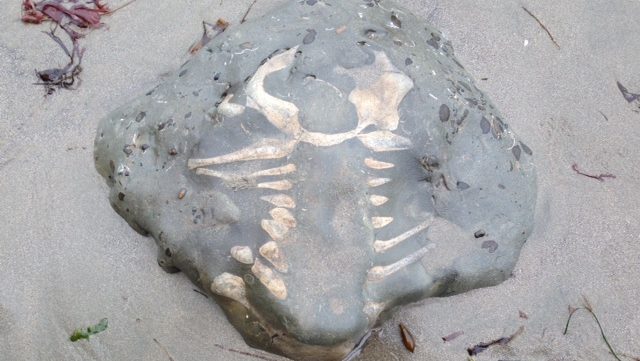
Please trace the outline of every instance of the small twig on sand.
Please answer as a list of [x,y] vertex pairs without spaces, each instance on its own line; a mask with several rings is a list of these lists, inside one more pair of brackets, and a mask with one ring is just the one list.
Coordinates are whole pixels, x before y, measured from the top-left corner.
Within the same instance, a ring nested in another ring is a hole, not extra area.
[[462,331],[457,331],[445,336],[444,336],[440,338],[444,341],[442,342],[449,342],[454,340],[460,336],[461,336],[465,333]]
[[212,345],[222,350],[242,355],[251,357],[262,360],[269,361],[275,361],[275,360],[264,356],[248,352],[225,347],[219,344],[214,344]]
[[607,121],[609,121],[609,119],[606,115],[606,114],[601,111],[598,112],[603,116],[603,118]]
[[111,10],[106,14],[104,15],[111,15],[117,11],[118,11],[130,5],[137,0],[130,0],[116,8]]
[[167,349],[167,348],[162,345],[156,338],[153,338],[153,340],[164,352],[167,356],[169,360],[170,361],[175,361],[175,360],[171,355]]
[[197,289],[193,289],[193,291],[205,297],[205,298],[209,298],[209,296],[203,292]]
[[572,166],[572,168],[577,174],[590,178],[595,179],[599,181],[604,182],[606,178],[615,179],[616,177],[615,175],[607,173],[596,175],[585,173],[579,170],[578,166],[575,162]]
[[474,356],[480,353],[486,351],[490,347],[496,345],[506,345],[512,341],[524,331],[524,326],[521,326],[515,333],[510,336],[501,338],[488,342],[483,342],[476,345],[467,349],[469,356]]
[[257,3],[257,0],[254,0],[250,6],[248,8],[241,20],[240,23],[241,24],[245,22],[247,17],[249,14],[254,5]]
[[[202,22],[203,29],[203,33],[201,39],[190,47],[189,53],[194,54],[201,50],[205,46],[214,38],[225,31],[230,23],[221,18],[219,18],[214,25],[205,21]],[[210,33],[209,28],[211,31]]]
[[561,49],[559,45],[556,41],[551,33],[545,25],[529,10],[525,7],[523,5],[522,9],[530,15],[540,26],[547,34],[555,46],[559,49]]
[[382,329],[376,328],[367,332],[360,340],[353,349],[342,361],[352,361],[356,359],[362,352],[369,342],[372,336],[376,336],[376,337],[382,333]]
[[570,322],[573,316],[577,311],[581,310],[585,310],[589,312],[592,316],[596,322],[600,330],[601,336],[604,341],[610,352],[618,361],[622,361],[613,349],[606,337],[601,324],[592,307],[587,299],[583,295],[583,303],[584,301],[583,307],[575,308],[569,305],[569,315],[563,332],[563,336],[567,334]]

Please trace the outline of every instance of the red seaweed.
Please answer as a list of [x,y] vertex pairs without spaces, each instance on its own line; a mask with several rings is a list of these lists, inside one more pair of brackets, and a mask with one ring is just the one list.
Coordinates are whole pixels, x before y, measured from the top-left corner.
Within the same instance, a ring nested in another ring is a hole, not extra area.
[[[85,49],[80,47],[79,40],[85,36],[86,32],[103,26],[102,16],[109,15],[135,1],[131,0],[118,8],[112,10],[101,0],[44,0],[40,1],[28,0],[22,0],[22,22],[32,24],[39,24],[50,21],[55,23],[55,27],[46,34],[60,46],[69,58],[69,63],[61,68],[52,68],[40,71],[36,70],[36,75],[39,80],[35,85],[44,85],[47,94],[52,94],[56,88],[67,89],[75,89],[76,79],[82,71],[80,64]],[[66,33],[72,44],[71,52],[63,41],[54,33],[59,27]]]
[[615,175],[607,173],[603,173],[598,175],[594,175],[586,173],[580,170],[579,170],[578,166],[575,162],[572,166],[572,168],[577,174],[590,178],[595,179],[601,182],[604,182],[606,178],[615,179],[616,177]]

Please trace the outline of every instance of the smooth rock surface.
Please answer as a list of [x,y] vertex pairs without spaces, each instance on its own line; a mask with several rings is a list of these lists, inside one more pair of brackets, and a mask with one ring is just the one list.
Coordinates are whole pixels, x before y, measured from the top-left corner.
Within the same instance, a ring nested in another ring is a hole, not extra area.
[[532,228],[537,187],[531,149],[519,140],[453,55],[452,47],[440,33],[392,2],[348,1],[293,1],[265,16],[233,28],[216,38],[165,82],[112,113],[100,123],[95,143],[95,165],[110,187],[110,200],[114,209],[138,232],[152,236],[158,245],[158,264],[168,272],[183,271],[195,284],[215,297],[249,345],[297,359],[341,360],[393,307],[433,296],[450,295],[499,283],[508,277]]

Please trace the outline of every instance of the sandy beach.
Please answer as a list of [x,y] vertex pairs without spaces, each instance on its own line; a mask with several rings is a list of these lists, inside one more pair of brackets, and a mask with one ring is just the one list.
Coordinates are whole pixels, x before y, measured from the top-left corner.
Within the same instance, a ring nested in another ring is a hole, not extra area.
[[[592,316],[583,310],[575,314],[567,334],[563,334],[570,307],[582,307],[586,296],[615,352],[624,360],[640,360],[640,146],[640,100],[627,102],[616,82],[640,94],[640,2],[631,0],[532,1],[415,0],[398,2],[441,30],[451,42],[460,61],[504,115],[511,128],[532,148],[539,177],[536,227],[523,250],[512,277],[503,284],[447,298],[430,299],[402,308],[385,323],[358,360],[468,360],[468,347],[512,335],[522,327],[522,332],[508,344],[493,346],[472,358],[476,360],[614,360]],[[183,274],[165,274],[156,263],[156,246],[152,239],[140,236],[109,207],[106,184],[94,168],[93,144],[98,121],[111,110],[154,87],[189,58],[188,48],[201,37],[203,19],[212,23],[222,17],[236,27],[253,0],[138,1],[103,19],[105,25],[81,41],[86,50],[79,89],[57,91],[48,97],[36,81],[34,70],[66,64],[65,54],[42,32],[50,25],[28,25],[20,22],[20,0],[0,0],[0,200],[0,360],[285,360],[248,347],[213,301],[200,294]],[[93,324],[108,317],[109,329],[87,341],[69,342],[69,335],[77,328]],[[404,348],[397,328],[401,321],[414,333],[417,347],[413,355]],[[283,0],[258,0],[247,17],[254,18],[277,6]],[[595,179],[600,173],[615,176]]]

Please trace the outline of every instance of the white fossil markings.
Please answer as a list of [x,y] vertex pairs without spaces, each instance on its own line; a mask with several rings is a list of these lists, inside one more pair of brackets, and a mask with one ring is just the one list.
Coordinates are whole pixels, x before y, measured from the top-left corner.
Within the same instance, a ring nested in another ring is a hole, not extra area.
[[379,229],[384,227],[388,225],[393,222],[394,219],[391,217],[373,217],[371,218],[372,224],[374,229]]
[[389,163],[381,161],[371,158],[365,158],[364,162],[366,166],[372,169],[377,170],[383,170],[393,168],[395,165],[393,163]]
[[282,241],[288,232],[291,228],[286,225],[274,220],[269,220],[263,219],[261,222],[261,226],[264,231],[269,235],[271,239],[278,241]]
[[[187,166],[198,174],[218,178],[230,183],[283,192],[293,189],[293,180],[283,178],[258,182],[259,177],[282,177],[297,172],[296,166],[291,164],[250,173],[227,172],[203,168],[231,163],[285,158],[292,154],[300,143],[307,143],[319,147],[331,147],[352,139],[358,139],[363,146],[376,153],[407,150],[412,147],[411,140],[393,132],[398,128],[400,118],[398,108],[403,99],[414,86],[413,80],[393,66],[385,52],[375,52],[375,63],[356,69],[337,69],[338,73],[349,73],[356,82],[356,87],[349,95],[348,99],[356,109],[359,124],[348,132],[330,134],[310,131],[304,128],[299,121],[300,110],[296,105],[268,94],[264,87],[266,77],[292,65],[295,60],[298,46],[270,58],[258,68],[246,87],[246,106],[259,112],[282,133],[283,139],[263,139],[237,151],[203,159],[190,159]],[[286,194],[278,193],[260,197],[264,201],[276,207],[270,210],[271,219],[263,219],[260,225],[272,240],[261,246],[258,253],[279,272],[286,273],[288,268],[284,253],[277,242],[282,241],[290,230],[296,227],[296,219],[289,209],[296,209],[295,199]],[[251,271],[270,292],[279,300],[287,299],[287,288],[283,279],[269,266],[254,257],[250,247],[238,247],[231,249],[231,256],[242,264],[252,265]],[[244,281],[239,277],[225,273],[215,278],[211,286],[212,291],[235,300],[248,307]],[[426,254],[428,246],[392,265],[372,267],[367,275],[370,281],[380,280],[417,260]],[[387,241],[376,240],[374,246],[375,252],[383,252],[427,228],[426,222],[394,238]],[[218,112],[224,116],[232,117],[244,114],[245,106],[229,102],[234,98],[231,93],[225,97],[218,107]],[[367,157],[363,162],[368,168],[379,171],[394,168],[394,164]],[[376,230],[393,223],[393,217],[371,217],[371,223]],[[369,197],[372,206],[381,206],[390,201],[388,197],[376,194]],[[370,178],[366,181],[369,187],[378,187],[390,182],[391,178]],[[378,304],[369,304],[370,313],[379,313],[385,306]],[[372,125],[378,130],[364,132]]]
[[[358,116],[358,125],[351,131],[333,134],[313,132],[304,129],[299,121],[299,110],[296,105],[270,95],[264,88],[264,82],[266,77],[291,65],[295,58],[297,46],[273,57],[258,69],[248,84],[246,90],[248,107],[255,109],[264,115],[267,120],[287,136],[287,140],[266,139],[233,153],[206,159],[191,159],[188,164],[190,169],[225,163],[284,158],[293,152],[300,141],[321,147],[333,146],[354,138],[359,139],[365,147],[375,152],[395,151],[408,149],[411,145],[411,140],[391,132],[397,129],[399,122],[398,106],[413,86],[413,82],[410,78],[393,66],[386,54],[382,52],[375,52],[376,60],[374,64],[364,67],[378,76],[377,80],[365,87],[361,86],[362,80],[356,79],[359,86],[350,93],[349,100],[356,108]],[[371,124],[382,130],[367,133],[362,133]]]
[[284,225],[290,228],[296,227],[296,220],[292,213],[286,209],[282,208],[273,208],[269,213],[275,221]]
[[229,93],[220,104],[218,107],[218,112],[224,116],[229,117],[234,117],[243,114],[245,110],[245,106],[239,104],[231,103],[230,102],[234,95]]
[[282,252],[276,242],[270,241],[261,246],[259,250],[260,254],[275,267],[276,270],[282,273],[286,273],[288,270],[288,265]]
[[245,180],[252,180],[261,177],[276,176],[288,174],[296,172],[296,166],[293,164],[287,164],[287,165],[280,167],[268,169],[248,174],[242,174],[227,172],[222,172],[204,168],[200,168],[196,169],[196,174],[209,176],[219,178],[230,182],[244,179]]
[[429,250],[435,248],[435,245],[431,243],[406,257],[396,262],[386,266],[377,266],[370,269],[367,277],[369,282],[374,282],[381,281],[400,270],[414,263],[419,260],[427,254]]
[[269,195],[261,197],[261,200],[265,201],[277,207],[293,209],[297,206],[293,198],[285,194],[276,194],[274,195]]
[[413,236],[427,229],[431,224],[434,218],[430,217],[430,218],[413,228],[391,239],[387,240],[376,240],[374,243],[374,250],[378,253],[383,253],[404,241]]
[[233,258],[237,261],[241,263],[246,264],[248,265],[253,264],[254,260],[253,253],[251,249],[249,247],[245,246],[236,246],[232,248],[230,252]]
[[369,198],[371,204],[375,206],[381,206],[388,202],[389,200],[389,198],[384,196],[378,195],[371,195]]
[[268,266],[263,264],[260,260],[256,260],[252,268],[252,272],[260,281],[277,299],[281,300],[285,300],[287,297],[287,289],[285,284],[283,280]]
[[280,180],[282,181],[266,182],[257,184],[257,187],[260,188],[270,189],[280,191],[284,191],[289,190],[293,188],[293,184],[288,180]]
[[368,186],[373,188],[381,186],[390,182],[392,180],[388,178],[370,178],[367,182]]
[[242,278],[228,273],[223,273],[215,278],[210,287],[212,292],[227,297],[240,303],[247,308],[251,308],[246,296],[246,286]]

